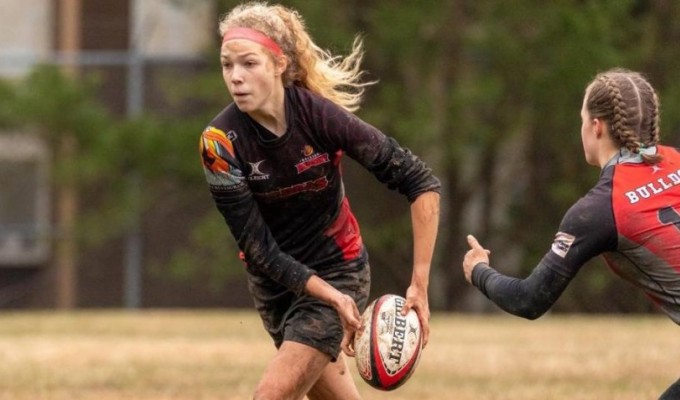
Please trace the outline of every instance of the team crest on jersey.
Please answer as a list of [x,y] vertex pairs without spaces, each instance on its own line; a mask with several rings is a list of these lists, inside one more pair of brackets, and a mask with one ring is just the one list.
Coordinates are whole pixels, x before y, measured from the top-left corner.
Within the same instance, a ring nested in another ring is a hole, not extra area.
[[555,239],[552,245],[552,251],[562,258],[565,258],[572,245],[575,240],[575,236],[562,232],[558,232],[555,237]]
[[312,155],[314,152],[314,151],[313,147],[309,145],[305,145],[303,148],[302,153],[304,157],[308,157]]
[[270,178],[269,174],[262,171],[263,166],[261,165],[267,160],[262,160],[254,163],[248,162],[250,166],[250,173],[247,179],[252,181],[259,180],[266,180]]
[[328,153],[316,153],[313,147],[309,145],[305,145],[302,150],[303,158],[299,163],[295,165],[298,174],[302,173],[313,167],[329,162],[330,160]]

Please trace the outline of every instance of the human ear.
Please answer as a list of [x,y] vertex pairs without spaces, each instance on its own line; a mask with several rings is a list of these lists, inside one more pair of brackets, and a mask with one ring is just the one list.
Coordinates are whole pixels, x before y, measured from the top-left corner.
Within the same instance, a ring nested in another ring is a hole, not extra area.
[[282,55],[283,56],[275,57],[274,62],[275,66],[276,76],[282,76],[286,69],[288,64],[288,60],[287,57]]
[[606,124],[601,119],[597,118],[593,118],[592,123],[593,129],[593,133],[597,136],[595,137],[600,138],[603,133],[605,132],[606,128]]

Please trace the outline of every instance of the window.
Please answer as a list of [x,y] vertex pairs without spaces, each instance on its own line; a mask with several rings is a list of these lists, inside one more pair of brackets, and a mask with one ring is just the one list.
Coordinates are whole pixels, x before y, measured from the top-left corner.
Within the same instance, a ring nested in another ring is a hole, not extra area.
[[48,151],[41,141],[33,136],[0,134],[0,266],[37,266],[46,261],[48,256],[49,240],[49,210]]

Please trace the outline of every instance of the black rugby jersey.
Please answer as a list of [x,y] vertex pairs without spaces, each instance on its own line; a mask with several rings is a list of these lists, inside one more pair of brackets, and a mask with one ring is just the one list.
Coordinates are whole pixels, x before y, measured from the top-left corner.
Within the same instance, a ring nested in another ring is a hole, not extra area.
[[474,267],[472,282],[502,308],[514,314],[530,318],[537,318],[553,304],[582,266],[590,259],[601,254],[614,272],[640,289],[675,322],[680,324],[680,154],[675,148],[657,145],[655,149],[663,156],[663,161],[655,166],[643,163],[641,157],[623,150],[603,168],[598,183],[569,209],[562,221],[551,248],[527,279],[521,280],[504,276],[487,267]]
[[251,273],[264,274],[298,294],[302,292],[309,277],[317,271],[325,271],[364,259],[366,255],[357,223],[344,192],[340,162],[345,153],[365,167],[390,188],[398,190],[411,201],[426,191],[439,191],[440,182],[420,159],[372,126],[328,100],[300,87],[286,87],[285,103],[287,131],[278,138],[232,104],[213,119],[201,136],[200,152],[209,188],[218,209],[223,216],[236,240]]

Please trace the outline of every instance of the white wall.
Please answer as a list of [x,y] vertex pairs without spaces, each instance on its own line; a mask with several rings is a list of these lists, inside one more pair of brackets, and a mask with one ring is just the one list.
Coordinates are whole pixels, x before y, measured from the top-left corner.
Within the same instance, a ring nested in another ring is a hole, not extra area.
[[52,0],[3,0],[0,9],[0,76],[9,77],[19,76],[27,72],[36,60],[45,58],[49,53],[52,42],[50,35],[52,34]]
[[203,53],[217,34],[217,17],[214,11],[214,1],[210,0],[135,0],[133,12],[136,23],[135,27],[138,31],[141,39],[138,43],[140,52],[146,56],[197,56]]
[[[131,1],[131,11],[135,20],[134,27],[137,31],[137,45],[140,52],[147,57],[197,57],[210,46],[217,31],[217,19],[214,0],[110,0],[114,1]],[[53,40],[54,5],[52,0],[0,0],[0,77],[20,77],[29,71],[36,62],[48,62],[54,54],[52,50]]]

